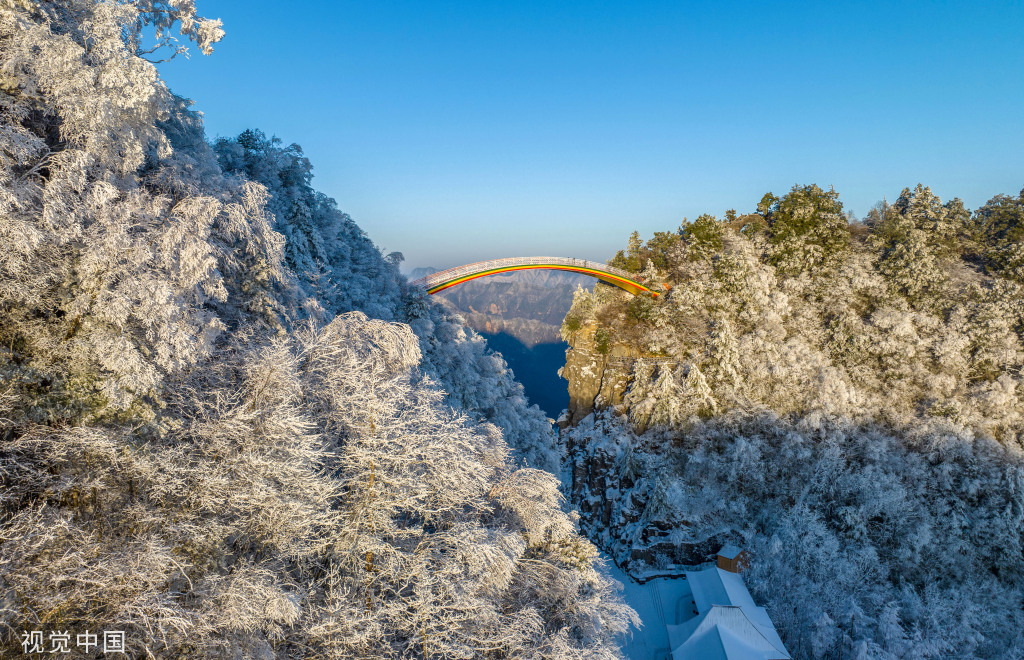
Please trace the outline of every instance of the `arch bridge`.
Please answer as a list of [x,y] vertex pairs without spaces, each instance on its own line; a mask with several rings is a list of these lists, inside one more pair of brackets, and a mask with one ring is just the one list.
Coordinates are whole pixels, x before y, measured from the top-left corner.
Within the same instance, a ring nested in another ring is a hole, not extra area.
[[595,262],[580,259],[557,257],[514,257],[479,262],[456,267],[434,273],[414,281],[410,284],[424,287],[430,295],[468,281],[490,275],[520,270],[542,269],[568,271],[589,275],[607,283],[617,286],[635,295],[646,292],[658,297],[658,293],[645,286],[642,279],[636,274]]

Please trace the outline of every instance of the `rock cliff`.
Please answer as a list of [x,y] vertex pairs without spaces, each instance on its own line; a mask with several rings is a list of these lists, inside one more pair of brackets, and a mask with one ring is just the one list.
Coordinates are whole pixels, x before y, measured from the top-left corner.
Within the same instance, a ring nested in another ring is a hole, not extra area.
[[569,337],[569,347],[566,352],[566,362],[560,373],[568,382],[570,400],[567,417],[563,419],[562,425],[575,425],[596,409],[620,406],[628,385],[634,362],[641,354],[634,347],[615,341],[595,323],[587,323]]
[[585,322],[574,332],[568,333],[569,348],[566,352],[566,363],[560,373],[568,382],[570,400],[567,414],[560,420],[566,451],[566,459],[563,477],[567,496],[581,514],[580,527],[623,568],[638,579],[673,573],[711,560],[715,551],[727,540],[727,534],[688,540],[673,532],[679,523],[669,524],[656,514],[657,502],[664,494],[657,493],[657,468],[639,469],[634,435],[609,433],[607,429],[615,427],[614,417],[627,413],[624,398],[634,376],[634,369],[640,359],[649,364],[674,362],[664,357],[647,353],[623,341],[616,341],[599,323]]

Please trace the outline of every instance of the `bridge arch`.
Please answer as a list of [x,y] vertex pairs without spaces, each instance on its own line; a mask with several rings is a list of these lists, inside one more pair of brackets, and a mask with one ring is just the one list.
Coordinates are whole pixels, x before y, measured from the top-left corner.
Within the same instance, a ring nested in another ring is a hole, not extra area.
[[645,286],[642,280],[635,274],[603,264],[580,259],[557,257],[514,257],[479,262],[456,267],[434,273],[414,281],[411,285],[424,287],[429,294],[434,294],[467,281],[490,275],[520,270],[539,269],[559,270],[586,274],[605,282],[619,287],[635,295],[645,292],[657,297],[658,293]]

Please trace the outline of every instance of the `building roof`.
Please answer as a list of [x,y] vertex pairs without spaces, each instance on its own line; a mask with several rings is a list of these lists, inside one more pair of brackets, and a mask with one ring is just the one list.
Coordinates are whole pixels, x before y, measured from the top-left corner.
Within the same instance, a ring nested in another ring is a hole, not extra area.
[[[755,604],[740,575],[716,568],[686,573],[699,615],[678,626],[669,626],[672,649],[684,651],[682,655],[674,654],[673,658],[702,658],[706,656],[687,650],[699,645],[708,658],[767,660],[791,658],[765,609]],[[725,655],[710,654],[710,648],[720,648]],[[756,650],[747,653],[740,648],[746,646]]]
[[706,612],[678,626],[668,626],[669,637],[673,650],[673,660],[789,660],[790,656],[781,645],[777,645],[763,635],[759,629],[746,615],[741,607],[716,605]]
[[700,571],[686,572],[686,577],[691,589],[695,603],[699,612],[704,613],[713,605],[727,605],[754,608],[755,604],[746,587],[740,574],[730,572],[715,567]]
[[718,552],[718,555],[727,559],[735,559],[740,553],[744,552],[742,549],[735,545],[727,544]]

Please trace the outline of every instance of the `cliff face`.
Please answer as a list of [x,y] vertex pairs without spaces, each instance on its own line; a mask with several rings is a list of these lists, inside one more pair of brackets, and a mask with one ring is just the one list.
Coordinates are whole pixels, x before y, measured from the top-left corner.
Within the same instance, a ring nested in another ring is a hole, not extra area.
[[676,574],[713,560],[715,554],[722,545],[741,541],[741,537],[727,527],[711,529],[681,517],[667,518],[664,514],[666,500],[674,496],[664,488],[663,475],[670,471],[665,465],[665,453],[654,443],[642,442],[622,424],[623,420],[604,410],[584,419],[579,425],[567,428],[563,435],[566,451],[563,480],[567,496],[581,514],[579,523],[583,532],[607,553],[621,567],[641,582],[654,576]]
[[628,412],[624,397],[631,383],[638,360],[655,364],[674,362],[612,338],[597,323],[589,322],[568,335],[569,348],[566,352],[566,363],[560,373],[568,382],[570,401],[567,415],[560,420],[566,452],[563,478],[568,497],[581,512],[580,527],[621,566],[638,579],[677,572],[711,560],[715,551],[731,538],[727,533],[686,540],[672,530],[681,523],[664,521],[657,515],[658,481],[659,467],[650,464],[651,456],[645,457],[646,466],[640,469],[631,433],[608,433],[609,426],[615,428],[615,418]]
[[597,324],[587,323],[569,337],[569,347],[566,352],[566,362],[560,373],[568,381],[569,397],[568,416],[562,422],[563,426],[577,424],[596,409],[621,406],[634,362],[641,353],[635,348],[612,340],[600,334]]

